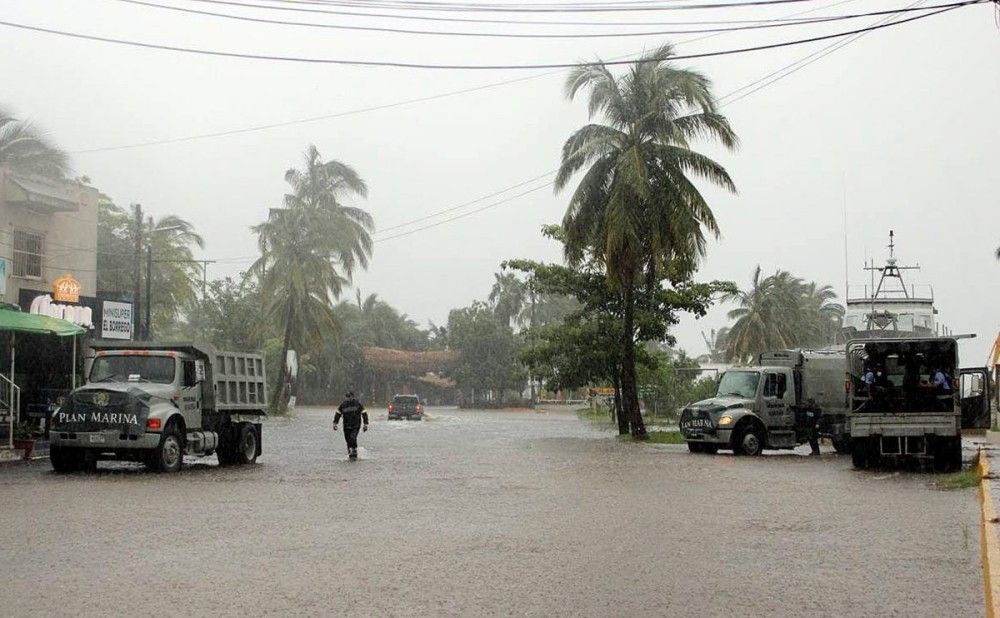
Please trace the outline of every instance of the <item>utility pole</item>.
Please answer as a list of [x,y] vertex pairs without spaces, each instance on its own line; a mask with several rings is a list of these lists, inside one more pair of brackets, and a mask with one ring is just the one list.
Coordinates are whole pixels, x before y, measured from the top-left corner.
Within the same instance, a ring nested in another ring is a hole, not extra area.
[[152,243],[151,243],[147,250],[146,286],[146,298],[145,317],[144,340],[151,340],[151,290],[152,268],[153,259],[152,258]]
[[132,309],[133,313],[133,338],[138,340],[141,335],[141,320],[140,316],[141,294],[141,283],[142,235],[143,214],[141,204],[136,203],[131,205],[133,213],[134,256],[133,273],[133,305]]
[[[530,318],[529,335],[531,339],[531,350],[534,351],[535,341],[536,296],[535,291],[533,275],[528,282],[530,298]],[[535,378],[529,370],[530,397],[533,406],[536,399],[535,382]]]

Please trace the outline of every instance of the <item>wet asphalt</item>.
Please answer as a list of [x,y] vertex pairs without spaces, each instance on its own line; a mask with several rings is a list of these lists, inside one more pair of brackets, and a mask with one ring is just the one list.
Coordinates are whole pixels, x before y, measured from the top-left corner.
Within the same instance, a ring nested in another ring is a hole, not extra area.
[[341,433],[330,432],[331,410],[299,409],[294,419],[269,422],[264,428],[264,456],[252,468],[220,469],[214,459],[190,460],[177,476],[157,475],[127,464],[102,464],[97,474],[54,475],[45,461],[0,466],[0,614],[5,615],[333,615],[788,616],[981,616],[984,612],[976,490],[938,490],[933,475],[904,471],[858,472],[841,456],[806,457],[804,451],[755,459],[689,454],[684,446],[627,444],[565,412],[483,412],[431,409],[425,421],[388,421],[376,412],[370,432],[361,435],[361,460],[349,462]]

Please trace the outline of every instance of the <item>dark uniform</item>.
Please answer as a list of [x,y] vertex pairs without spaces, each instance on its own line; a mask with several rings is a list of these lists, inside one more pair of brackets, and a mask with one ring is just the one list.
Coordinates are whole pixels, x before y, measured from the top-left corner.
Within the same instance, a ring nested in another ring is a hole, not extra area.
[[362,428],[367,431],[369,421],[367,413],[362,403],[356,399],[353,393],[347,393],[347,399],[340,404],[334,418],[333,425],[335,431],[339,421],[343,416],[344,424],[344,435],[350,458],[357,458],[357,435]]

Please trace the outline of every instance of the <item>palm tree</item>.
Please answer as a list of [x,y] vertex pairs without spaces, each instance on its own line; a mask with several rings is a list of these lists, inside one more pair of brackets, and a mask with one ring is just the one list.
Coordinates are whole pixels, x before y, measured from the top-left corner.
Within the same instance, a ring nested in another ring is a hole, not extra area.
[[366,268],[372,251],[371,231],[375,228],[371,215],[362,209],[342,205],[340,200],[348,196],[366,197],[368,188],[354,169],[338,160],[323,161],[316,147],[311,144],[306,151],[304,169],[289,169],[284,176],[293,191],[285,196],[284,208],[272,210],[268,220],[252,228],[257,235],[261,256],[250,268],[250,273],[260,278],[264,310],[270,319],[283,325],[282,347],[279,359],[281,364],[272,403],[274,410],[283,410],[291,394],[286,359],[289,349],[304,349],[337,331],[333,302],[350,282],[356,267]]
[[728,333],[726,350],[728,358],[738,361],[750,360],[762,352],[804,346],[831,344],[839,330],[844,307],[834,302],[836,295],[830,285],[820,286],[814,282],[807,283],[785,271],[779,270],[767,277],[762,277],[761,267],[757,266],[752,276],[750,288],[727,295],[723,300],[736,302],[739,306],[729,312],[728,317],[735,322]]
[[565,86],[570,100],[583,90],[589,91],[589,111],[592,118],[600,114],[606,123],[590,123],[575,132],[563,146],[561,167],[556,178],[556,191],[563,190],[577,172],[587,169],[573,193],[563,221],[566,234],[565,255],[571,263],[579,263],[589,251],[605,267],[609,286],[622,295],[623,347],[622,388],[623,406],[635,436],[646,434],[639,411],[635,366],[635,307],[643,287],[650,293],[661,280],[681,281],[688,278],[705,252],[705,232],[718,236],[719,228],[708,204],[689,176],[697,176],[733,192],[736,188],[723,166],[690,148],[693,139],[710,138],[733,150],[738,141],[726,118],[717,112],[709,79],[697,72],[672,65],[673,47],[665,45],[644,55],[623,75],[616,77],[604,63],[582,65],[571,72]]
[[495,281],[488,298],[491,303],[499,321],[506,326],[511,326],[512,321],[517,321],[528,300],[528,288],[525,282],[512,273],[494,273]]
[[181,312],[193,306],[197,298],[203,272],[193,260],[193,247],[204,248],[203,240],[189,221],[175,215],[167,215],[157,219],[145,213],[141,205],[133,203],[130,214],[102,195],[98,204],[97,247],[97,287],[100,292],[130,292],[138,302],[136,317],[141,320],[148,300],[145,296],[147,269],[150,248],[153,256],[150,290],[151,294],[152,322],[157,325],[156,332],[172,328]]
[[5,167],[17,172],[29,174],[37,174],[59,178],[66,176],[69,170],[68,155],[50,142],[40,130],[27,121],[18,119],[5,109],[0,107],[0,167]]
[[150,304],[152,321],[158,325],[157,332],[163,326],[173,325],[183,308],[195,306],[203,273],[199,264],[193,261],[192,247],[204,249],[204,239],[195,232],[194,226],[186,220],[175,215],[166,215],[158,218],[148,217],[142,230],[142,244],[153,257],[150,286],[151,298],[147,299]]
[[758,264],[752,275],[750,288],[726,295],[723,300],[737,303],[738,307],[729,312],[728,317],[734,322],[727,336],[727,355],[730,359],[743,362],[751,359],[761,352],[791,347],[795,339],[794,327],[795,311],[797,303],[789,289],[790,279],[787,272],[779,271],[771,276],[763,277],[761,268]]

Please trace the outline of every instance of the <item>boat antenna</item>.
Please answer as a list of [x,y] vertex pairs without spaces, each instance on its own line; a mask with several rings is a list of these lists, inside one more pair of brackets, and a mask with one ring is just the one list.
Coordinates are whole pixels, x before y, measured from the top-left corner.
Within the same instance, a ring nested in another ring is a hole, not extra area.
[[844,266],[845,286],[844,295],[845,303],[850,294],[849,287],[849,270],[848,237],[848,222],[847,199],[846,176],[846,172],[842,172],[842,186],[844,233]]

